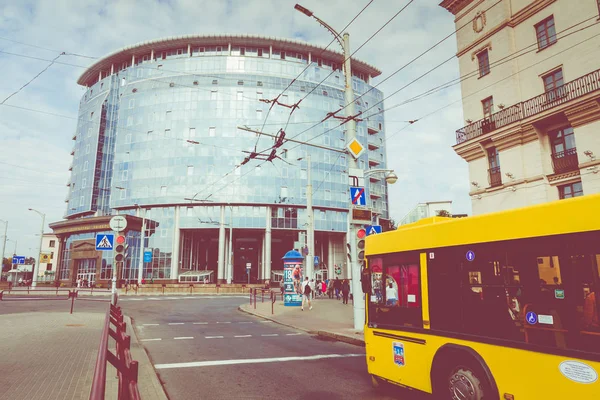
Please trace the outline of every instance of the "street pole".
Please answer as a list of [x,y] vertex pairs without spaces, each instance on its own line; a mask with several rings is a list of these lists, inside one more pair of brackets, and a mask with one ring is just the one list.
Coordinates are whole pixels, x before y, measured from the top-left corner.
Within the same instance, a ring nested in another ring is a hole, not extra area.
[[0,274],[1,274],[3,267],[3,263],[5,252],[7,236],[7,233],[8,221],[0,220],[0,221],[5,223],[5,229],[3,242],[2,253],[2,260],[0,264]]
[[[354,103],[354,95],[352,83],[352,79],[349,37],[349,33],[344,33],[343,37],[329,25],[314,15],[314,13],[306,8],[296,4],[294,8],[309,17],[313,17],[324,27],[331,32],[343,49],[344,61],[345,85],[345,107],[347,120],[346,125],[346,144],[349,144],[356,139],[356,121],[352,118],[355,112]],[[348,245],[350,246],[350,253],[349,268],[351,272],[354,310],[354,330],[363,330],[365,322],[365,306],[362,294],[362,289],[360,281],[360,266],[357,261],[356,235],[355,234],[357,225],[352,224],[352,207],[350,206],[348,212],[348,231],[346,236]],[[348,168],[358,168],[358,162],[351,154],[348,158]]]
[[233,244],[232,239],[233,228],[232,223],[232,206],[229,206],[230,210],[229,227],[229,243],[227,259],[227,272],[226,276],[228,285],[232,283],[232,248]]
[[144,209],[144,211],[141,230],[140,235],[141,240],[140,241],[140,248],[138,268],[138,285],[142,284],[143,275],[144,257],[144,245],[145,241],[146,221],[145,217],[146,213],[146,209]]
[[313,207],[313,194],[311,176],[311,156],[309,152],[307,156],[307,189],[306,187],[307,195],[307,246],[308,250],[306,258],[306,262],[305,275],[311,279],[313,278],[314,254],[314,230]]
[[41,252],[43,240],[43,234],[45,223],[45,214],[31,208],[28,209],[31,211],[33,211],[39,214],[42,218],[42,222],[40,236],[39,250],[38,255],[36,258],[36,262],[34,268],[31,287],[35,288],[37,284],[37,276],[39,271],[40,259]]

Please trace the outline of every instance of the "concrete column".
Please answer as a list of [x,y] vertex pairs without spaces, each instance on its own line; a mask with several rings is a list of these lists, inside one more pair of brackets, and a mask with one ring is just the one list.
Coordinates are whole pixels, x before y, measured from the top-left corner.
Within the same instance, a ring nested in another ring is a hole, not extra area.
[[132,55],[132,60],[131,65],[134,66],[135,64],[135,57],[136,56]]
[[271,231],[271,207],[267,205],[266,209],[267,213],[266,217],[266,224],[265,237],[264,244],[265,242],[264,251],[264,263],[265,275],[268,277],[265,279],[270,279],[271,273],[271,242],[272,238]]
[[310,51],[308,54],[308,63],[309,65],[312,61],[312,54]]
[[102,72],[100,69],[98,77],[98,81],[101,81],[102,77]]
[[180,222],[179,224],[180,216],[180,206],[176,206],[174,215],[173,242],[172,246],[171,269],[171,279],[178,279],[179,270],[180,246]]
[[231,43],[228,43],[228,56],[232,55],[231,54]]
[[329,236],[328,245],[328,262],[327,266],[328,272],[328,277],[330,280],[333,276],[334,272],[334,266],[336,262],[335,253],[335,245],[334,241],[335,239],[336,238],[331,235]]
[[225,253],[225,207],[223,204],[220,208],[220,221],[219,234],[218,257],[218,261],[217,282],[222,283],[224,279]]
[[110,73],[112,76],[114,73],[114,64],[111,64],[111,68]]
[[272,58],[272,53],[273,47],[271,44],[269,47],[269,58]]
[[191,44],[188,44],[188,55],[190,58],[192,54],[191,51]]
[[154,62],[154,51],[152,48],[150,58],[150,62]]

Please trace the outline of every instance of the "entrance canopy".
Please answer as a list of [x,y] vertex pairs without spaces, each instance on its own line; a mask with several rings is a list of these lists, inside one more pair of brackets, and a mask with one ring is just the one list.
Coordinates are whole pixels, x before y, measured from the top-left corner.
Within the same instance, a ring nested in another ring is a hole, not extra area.
[[183,273],[179,274],[179,282],[190,282],[209,283],[213,283],[213,275],[214,271],[210,270],[204,270],[202,271],[187,271]]
[[276,271],[271,271],[271,281],[274,282],[279,282],[283,280],[284,275],[284,271],[282,270],[278,270]]

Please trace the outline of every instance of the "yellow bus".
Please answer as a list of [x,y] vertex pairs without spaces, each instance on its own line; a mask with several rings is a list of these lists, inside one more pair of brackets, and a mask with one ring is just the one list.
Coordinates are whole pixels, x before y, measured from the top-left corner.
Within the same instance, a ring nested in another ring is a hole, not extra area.
[[436,399],[503,400],[600,399],[600,194],[581,197],[512,210],[458,219],[434,217],[403,226],[394,231],[366,237],[366,264],[362,278],[366,301],[365,341],[368,370],[375,385],[383,381],[432,394]]

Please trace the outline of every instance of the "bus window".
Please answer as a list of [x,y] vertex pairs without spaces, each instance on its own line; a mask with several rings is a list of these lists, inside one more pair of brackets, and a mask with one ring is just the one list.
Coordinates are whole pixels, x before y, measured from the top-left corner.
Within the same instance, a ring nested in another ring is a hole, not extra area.
[[559,285],[562,283],[561,278],[559,256],[547,256],[545,257],[538,257],[537,260],[538,268],[538,272],[540,279],[540,284],[545,285]]
[[371,322],[387,325],[395,325],[422,326],[421,301],[418,255],[414,256],[403,254],[401,259],[396,255],[390,255],[385,257],[368,259],[371,271],[372,289],[369,312],[369,318]]

